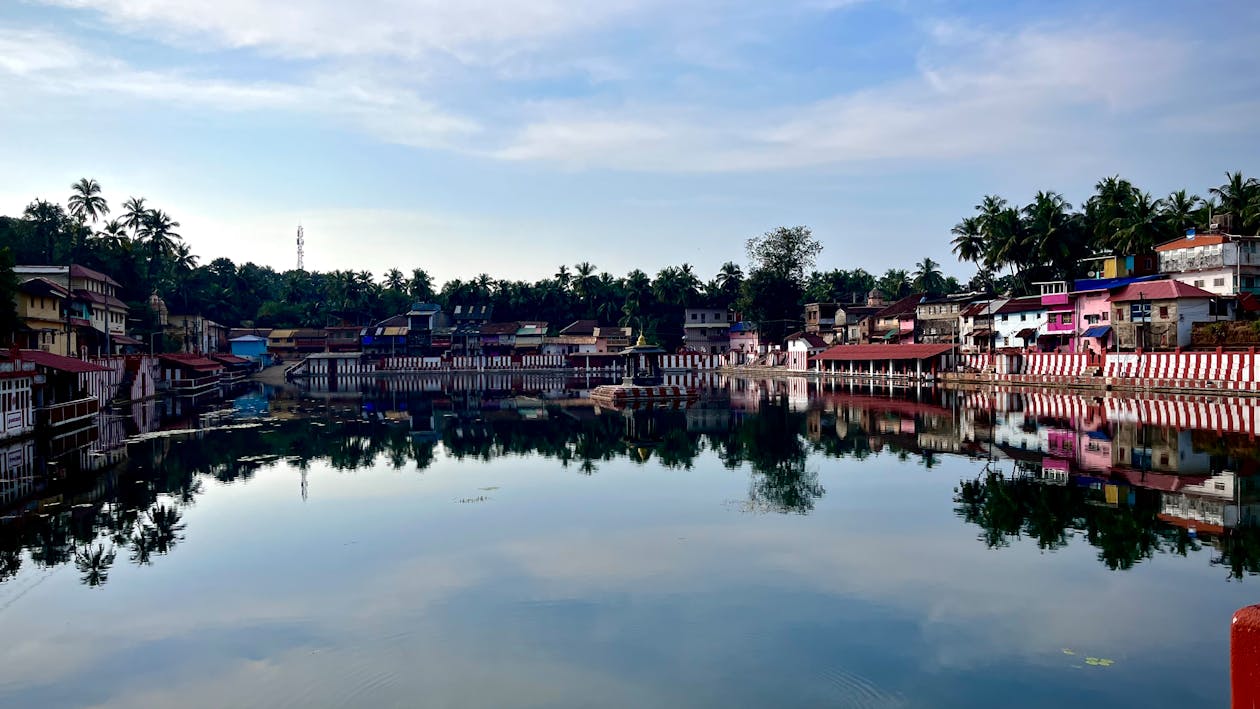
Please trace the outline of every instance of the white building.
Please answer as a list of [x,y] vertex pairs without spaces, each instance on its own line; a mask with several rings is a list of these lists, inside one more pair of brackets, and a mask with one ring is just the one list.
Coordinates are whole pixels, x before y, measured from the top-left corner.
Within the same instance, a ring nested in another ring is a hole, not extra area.
[[1033,347],[1036,343],[1037,337],[1045,333],[1047,307],[1042,304],[1041,295],[1008,300],[993,312],[992,324],[995,335],[995,347]]
[[1169,274],[1171,278],[1207,291],[1215,295],[1236,295],[1241,292],[1260,293],[1260,237],[1232,235],[1222,232],[1195,233],[1191,231],[1186,236],[1156,247],[1160,272]]
[[684,312],[684,344],[687,348],[710,354],[722,354],[730,350],[730,325],[735,322],[734,313],[724,308],[687,308]]

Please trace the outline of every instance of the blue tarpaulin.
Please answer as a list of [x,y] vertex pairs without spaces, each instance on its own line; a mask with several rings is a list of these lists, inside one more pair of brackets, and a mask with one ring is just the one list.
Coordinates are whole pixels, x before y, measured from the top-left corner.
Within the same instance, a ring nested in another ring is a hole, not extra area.
[[1106,336],[1110,332],[1111,328],[1110,326],[1096,326],[1088,329],[1083,333],[1082,337],[1093,338],[1101,338]]

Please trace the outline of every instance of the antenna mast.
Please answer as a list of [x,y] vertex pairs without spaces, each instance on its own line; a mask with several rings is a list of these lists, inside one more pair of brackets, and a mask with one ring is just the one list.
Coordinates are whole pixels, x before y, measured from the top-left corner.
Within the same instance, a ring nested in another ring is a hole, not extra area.
[[297,236],[296,240],[297,248],[297,270],[304,270],[304,232],[303,228],[300,224],[297,230]]

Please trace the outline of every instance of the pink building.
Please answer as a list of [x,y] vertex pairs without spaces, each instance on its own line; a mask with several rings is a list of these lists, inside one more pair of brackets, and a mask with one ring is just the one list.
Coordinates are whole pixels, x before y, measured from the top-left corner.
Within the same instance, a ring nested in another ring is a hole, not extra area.
[[1041,283],[1041,303],[1046,309],[1046,321],[1044,329],[1038,338],[1038,347],[1041,351],[1074,352],[1077,329],[1072,294],[1068,292],[1067,282],[1058,281]]
[[1112,347],[1113,337],[1110,325],[1110,307],[1109,292],[1105,290],[1093,290],[1073,293],[1077,324],[1078,351],[1102,354]]

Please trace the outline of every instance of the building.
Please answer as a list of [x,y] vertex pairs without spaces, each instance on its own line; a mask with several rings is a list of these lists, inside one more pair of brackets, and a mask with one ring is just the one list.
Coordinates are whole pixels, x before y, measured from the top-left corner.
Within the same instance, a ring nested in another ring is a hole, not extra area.
[[268,351],[278,360],[297,358],[315,352],[325,351],[327,335],[325,330],[309,328],[287,329],[276,328],[270,331],[268,335]]
[[548,329],[548,323],[541,321],[523,321],[519,325],[514,337],[514,351],[521,353],[536,353],[540,351]]
[[817,335],[834,332],[838,320],[843,324],[843,316],[838,313],[841,309],[842,305],[832,302],[817,302],[804,305],[804,332]]
[[16,303],[16,312],[23,325],[23,330],[16,333],[16,345],[23,348],[34,349],[70,356],[78,354],[78,332],[84,328],[91,328],[91,323],[82,310],[76,312],[71,309],[72,300],[67,289],[42,277],[37,277],[20,283]]
[[1109,279],[1147,276],[1159,273],[1159,261],[1158,254],[1150,252],[1140,255],[1118,256],[1111,255],[1090,257],[1077,260],[1078,265],[1082,267],[1088,279]]
[[764,345],[761,341],[755,324],[743,321],[730,324],[729,331],[729,352],[739,352],[747,355],[764,354]]
[[915,334],[915,321],[917,307],[924,294],[911,294],[879,310],[873,317],[873,328],[862,343],[876,342],[891,343],[913,343]]
[[731,349],[730,327],[735,320],[734,314],[726,308],[688,308],[684,310],[683,337],[683,346],[689,350],[712,354],[723,354]]
[[1234,319],[1235,301],[1177,280],[1164,280],[1134,283],[1114,289],[1110,292],[1111,322],[1118,349],[1133,350],[1171,349],[1189,346],[1194,323]]
[[[875,315],[887,305],[868,302],[868,305],[844,305],[836,312],[835,323],[830,338],[831,344],[856,344],[862,342],[864,337],[868,339],[872,328]],[[819,333],[827,340],[828,333]],[[882,297],[877,301],[882,304]]]
[[915,308],[915,320],[914,341],[929,344],[957,344],[960,340],[960,317],[962,310],[978,298],[978,294],[968,293],[922,298]]
[[395,315],[368,327],[362,328],[360,332],[360,348],[365,355],[377,357],[402,356],[408,355],[408,346],[410,330],[407,315]]
[[609,326],[597,326],[593,331],[596,341],[596,353],[618,353],[630,346],[632,331],[631,327]]
[[465,355],[474,356],[482,354],[481,328],[491,320],[493,309],[491,305],[455,305],[450,316],[452,324],[450,336],[450,352],[454,355]]
[[257,335],[247,334],[230,339],[230,348],[231,354],[265,366],[270,362],[267,356],[267,338]]
[[807,332],[798,332],[786,337],[787,353],[787,369],[797,371],[806,371],[809,367],[809,360],[829,348],[828,344],[819,334]]
[[541,354],[550,355],[593,354],[598,353],[597,338],[593,335],[568,335],[563,334],[552,337],[544,337],[541,349]]
[[165,326],[165,337],[178,343],[178,351],[186,353],[209,353],[226,351],[229,346],[229,329],[201,315],[169,315]]
[[415,356],[426,356],[439,354],[450,347],[450,323],[440,305],[435,303],[414,303],[406,314],[408,322],[408,354]]
[[994,314],[1009,299],[1003,298],[990,298],[969,304],[961,312],[959,318],[959,338],[960,351],[969,353],[986,352],[992,351],[996,334],[993,326]]
[[1036,344],[1038,336],[1043,332],[1046,322],[1046,307],[1042,303],[1041,295],[1009,299],[994,312],[993,321],[994,347],[1007,347],[1032,348]]
[[516,345],[516,334],[521,328],[521,323],[517,321],[510,322],[486,323],[480,327],[480,353],[489,356],[500,356],[511,355]]
[[326,352],[361,352],[361,338],[364,328],[357,326],[331,326],[324,329],[327,335],[325,343]]
[[63,266],[19,265],[13,269],[20,283],[39,277],[55,284],[70,293],[66,317],[87,320],[89,328],[71,324],[75,331],[74,354],[111,354],[119,351],[112,338],[119,337],[132,341],[125,336],[128,308],[116,295],[119,284],[106,274],[78,265]]
[[1156,246],[1160,272],[1167,274],[1170,278],[1217,295],[1237,295],[1244,292],[1260,295],[1260,237],[1232,235],[1221,231],[1201,233],[1189,230],[1184,237]]

